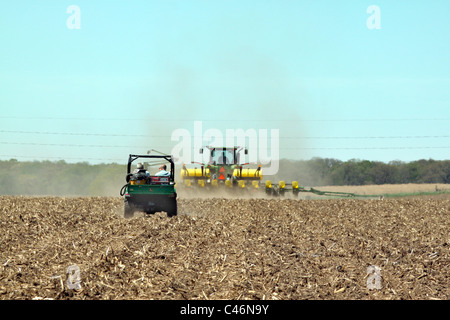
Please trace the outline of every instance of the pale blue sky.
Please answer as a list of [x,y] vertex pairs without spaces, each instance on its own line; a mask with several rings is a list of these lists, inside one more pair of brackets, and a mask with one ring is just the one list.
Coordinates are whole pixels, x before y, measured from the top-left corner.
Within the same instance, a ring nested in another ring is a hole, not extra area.
[[[169,153],[175,144],[170,139],[173,130],[184,128],[193,132],[193,120],[203,121],[203,129],[278,129],[280,133],[280,157],[294,159],[309,159],[316,156],[347,160],[355,158],[378,161],[432,159],[450,159],[450,34],[450,1],[319,0],[243,1],[202,0],[154,1],[47,0],[43,1],[11,1],[1,5],[0,21],[0,159],[88,161],[125,162],[129,153],[145,153],[150,147]],[[66,12],[70,4],[80,7],[80,29],[69,29],[65,23],[71,14]],[[365,23],[371,15],[366,10],[371,4],[380,7],[380,29],[369,29]]]

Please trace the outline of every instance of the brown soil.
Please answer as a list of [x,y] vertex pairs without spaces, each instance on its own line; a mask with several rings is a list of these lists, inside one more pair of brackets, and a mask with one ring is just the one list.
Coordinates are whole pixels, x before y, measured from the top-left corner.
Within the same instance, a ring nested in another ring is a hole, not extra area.
[[[257,199],[179,199],[179,216],[168,219],[162,212],[146,217],[142,213],[131,219],[122,218],[123,203],[120,198],[99,197],[95,198],[22,197],[2,196],[0,202],[0,299],[195,299],[296,299],[450,299],[450,249],[449,227],[450,199],[396,199],[374,200],[341,199],[327,200]],[[369,266],[379,266],[382,289],[368,289],[367,279],[374,276],[366,271]],[[80,290],[71,289],[66,280],[75,276],[66,273],[70,266],[77,266],[80,271]]]

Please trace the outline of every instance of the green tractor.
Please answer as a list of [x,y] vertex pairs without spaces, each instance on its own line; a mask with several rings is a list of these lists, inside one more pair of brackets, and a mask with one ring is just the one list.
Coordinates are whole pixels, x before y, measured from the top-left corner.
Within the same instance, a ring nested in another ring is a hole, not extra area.
[[252,189],[258,189],[263,177],[260,164],[257,169],[246,168],[242,167],[250,163],[240,163],[240,151],[244,150],[245,154],[248,154],[248,150],[241,147],[215,147],[207,146],[199,150],[202,155],[207,150],[209,158],[208,163],[200,163],[192,162],[192,164],[198,164],[201,168],[187,168],[184,164],[181,172],[181,176],[185,187],[196,187],[212,189],[223,186],[232,189],[243,189],[250,185]]
[[[130,154],[128,160],[126,180],[127,184],[121,188],[120,195],[124,197],[124,217],[129,218],[133,217],[135,211],[142,211],[148,214],[153,214],[157,212],[166,212],[168,217],[172,217],[177,215],[177,194],[175,188],[174,173],[175,167],[172,157],[168,155],[134,155]],[[159,161],[163,160],[163,163],[168,162],[170,168],[166,176],[151,175],[143,168],[136,167],[132,173],[132,163],[140,158],[147,159],[151,159]]]

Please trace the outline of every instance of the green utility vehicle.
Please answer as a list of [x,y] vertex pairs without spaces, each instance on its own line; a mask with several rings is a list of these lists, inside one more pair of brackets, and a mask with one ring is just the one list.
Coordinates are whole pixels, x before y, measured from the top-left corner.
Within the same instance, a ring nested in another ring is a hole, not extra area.
[[[175,189],[174,172],[174,163],[172,157],[168,155],[134,155],[130,154],[128,160],[126,180],[127,184],[121,188],[120,195],[124,197],[124,217],[129,218],[133,217],[135,211],[142,211],[148,214],[153,214],[157,212],[166,212],[168,217],[177,216],[177,194]],[[160,164],[171,164],[166,176],[152,175],[142,168],[137,168],[132,171],[132,164],[138,159],[143,159],[149,161],[153,160],[160,161]]]

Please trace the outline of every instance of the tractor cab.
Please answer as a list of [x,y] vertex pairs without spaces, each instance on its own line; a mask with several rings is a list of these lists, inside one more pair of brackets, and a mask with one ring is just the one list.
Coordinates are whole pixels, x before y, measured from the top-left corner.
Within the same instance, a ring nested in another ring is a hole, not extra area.
[[[238,165],[240,162],[240,151],[244,148],[240,147],[233,147],[229,148],[225,147],[212,147],[208,146],[206,147],[209,151],[210,159],[209,157],[208,165],[214,165],[212,166],[221,165]],[[204,153],[204,148],[200,149],[200,153]],[[244,149],[246,154],[248,153],[247,149]]]
[[213,148],[210,152],[210,157],[209,164],[212,165],[224,165],[235,164],[236,162],[236,156],[235,149],[229,148]]

